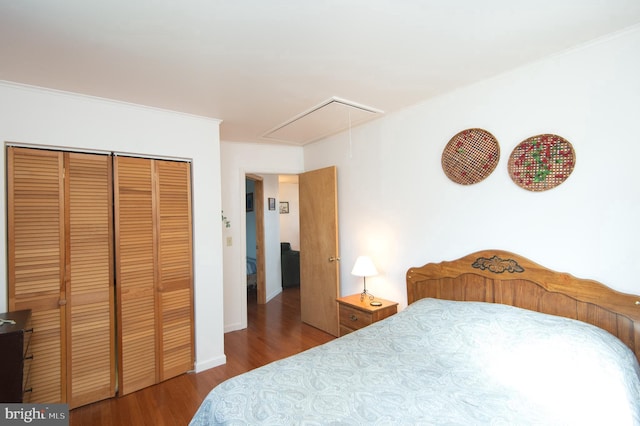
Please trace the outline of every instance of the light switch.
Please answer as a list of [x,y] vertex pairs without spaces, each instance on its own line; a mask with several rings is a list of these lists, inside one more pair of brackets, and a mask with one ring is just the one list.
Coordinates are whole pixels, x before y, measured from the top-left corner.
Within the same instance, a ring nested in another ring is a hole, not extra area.
[[232,237],[230,236],[229,235],[226,239],[226,245],[228,246],[232,246]]

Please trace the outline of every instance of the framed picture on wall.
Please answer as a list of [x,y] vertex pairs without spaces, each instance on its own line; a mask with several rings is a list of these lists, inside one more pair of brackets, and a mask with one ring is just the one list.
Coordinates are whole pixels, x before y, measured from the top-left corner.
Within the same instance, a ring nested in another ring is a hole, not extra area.
[[271,210],[275,210],[275,198],[268,198],[268,209]]
[[280,202],[279,205],[279,213],[282,214],[288,214],[289,212],[289,203],[287,202]]
[[246,196],[246,211],[248,212],[252,212],[254,209],[253,197],[253,193],[247,193]]

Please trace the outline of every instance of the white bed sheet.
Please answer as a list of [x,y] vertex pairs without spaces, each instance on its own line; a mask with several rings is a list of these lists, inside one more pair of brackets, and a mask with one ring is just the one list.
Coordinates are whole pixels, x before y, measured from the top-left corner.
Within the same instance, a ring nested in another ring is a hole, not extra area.
[[414,303],[398,314],[353,333],[302,353],[270,364],[224,382],[211,391],[192,420],[191,425],[241,424],[304,425],[479,424],[511,425],[516,424],[597,424],[640,425],[640,368],[632,351],[616,338],[605,331],[581,322],[498,304],[423,299]]

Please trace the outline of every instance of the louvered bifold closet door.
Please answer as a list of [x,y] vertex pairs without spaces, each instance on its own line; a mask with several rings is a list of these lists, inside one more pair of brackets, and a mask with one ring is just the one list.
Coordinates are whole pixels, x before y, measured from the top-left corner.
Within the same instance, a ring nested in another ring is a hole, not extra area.
[[138,158],[122,157],[114,157],[114,188],[116,251],[116,282],[119,326],[118,337],[120,355],[119,374],[119,394],[124,395],[154,384],[159,380],[156,362],[157,341],[156,336],[156,302],[155,298],[156,266],[156,257],[155,249],[157,245],[154,223],[154,210],[152,164],[151,160]]
[[156,168],[156,183],[158,204],[159,244],[158,256],[159,279],[157,288],[161,313],[159,326],[160,348],[160,381],[183,373],[193,368],[194,358],[193,342],[192,275],[192,241],[190,164],[185,162],[159,161],[155,160],[154,164]]
[[193,332],[191,184],[189,163],[124,157],[115,157],[114,162],[115,190],[116,280],[119,327],[118,333],[121,353],[119,394],[124,395],[193,369],[194,355]]
[[65,255],[64,234],[63,153],[10,147],[7,151],[7,192],[8,268],[9,310],[32,309],[32,324],[34,331],[30,345],[33,358],[30,372],[32,392],[29,398],[30,402],[54,403],[65,402],[66,390],[64,354],[65,346],[65,309],[64,276]]
[[31,344],[33,357],[30,373],[32,389],[31,402],[47,403],[68,402],[71,408],[115,395],[115,359],[112,209],[111,160],[109,156],[8,147],[8,252],[9,302],[11,310],[32,309],[33,337]]
[[69,210],[68,221],[69,237],[67,241],[69,257],[67,276],[67,289],[68,341],[67,370],[70,378],[68,386],[68,403],[72,408],[114,396],[116,391],[115,370],[115,317],[113,275],[112,186],[112,162],[110,156],[102,155],[67,153],[67,189]]

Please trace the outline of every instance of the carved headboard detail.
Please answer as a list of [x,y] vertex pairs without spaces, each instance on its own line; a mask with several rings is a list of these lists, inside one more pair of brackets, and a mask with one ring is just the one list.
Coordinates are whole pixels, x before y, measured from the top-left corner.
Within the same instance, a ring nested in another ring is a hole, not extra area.
[[516,260],[510,259],[502,259],[495,255],[490,258],[481,257],[477,258],[475,262],[472,265],[473,268],[477,268],[483,270],[487,269],[491,272],[497,273],[501,273],[505,272],[514,273],[524,272],[524,269],[518,264]]

